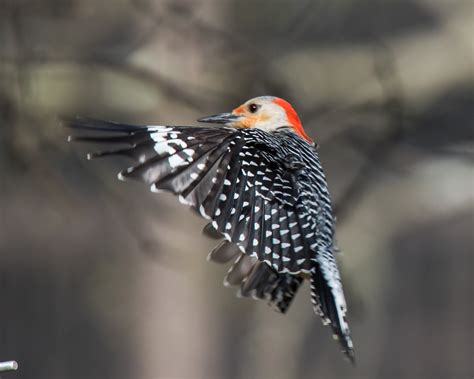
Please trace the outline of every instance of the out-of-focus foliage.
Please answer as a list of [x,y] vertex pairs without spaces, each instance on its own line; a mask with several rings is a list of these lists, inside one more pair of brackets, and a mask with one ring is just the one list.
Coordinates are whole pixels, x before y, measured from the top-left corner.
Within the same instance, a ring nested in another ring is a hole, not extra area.
[[[465,378],[474,376],[473,200],[473,37],[472,2],[468,0],[239,1],[59,0],[4,0],[0,5],[0,329],[0,360],[17,359],[21,368],[12,378],[435,378]],[[296,107],[309,134],[319,143],[338,218],[338,244],[358,362],[355,368],[344,362],[329,332],[312,312],[307,289],[302,290],[286,317],[275,313],[261,303],[236,299],[233,292],[221,286],[224,268],[205,263],[205,257],[212,244],[199,234],[203,221],[168,196],[155,196],[139,183],[118,183],[114,173],[127,162],[85,162],[83,147],[66,144],[66,133],[57,122],[57,114],[84,115],[126,122],[192,124],[197,117],[228,110],[251,97],[266,94],[284,97]]]

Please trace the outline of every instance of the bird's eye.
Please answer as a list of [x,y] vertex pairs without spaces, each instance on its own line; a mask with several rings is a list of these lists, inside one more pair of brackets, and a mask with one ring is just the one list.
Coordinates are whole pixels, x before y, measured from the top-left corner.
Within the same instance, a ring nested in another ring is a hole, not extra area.
[[257,111],[259,107],[257,104],[251,103],[253,104],[250,104],[248,108],[251,113],[253,113],[257,112]]

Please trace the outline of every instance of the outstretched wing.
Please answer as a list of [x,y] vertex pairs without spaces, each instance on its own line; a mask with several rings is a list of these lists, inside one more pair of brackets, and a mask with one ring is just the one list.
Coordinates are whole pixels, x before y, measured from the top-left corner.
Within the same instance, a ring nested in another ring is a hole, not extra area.
[[[235,244],[249,257],[265,263],[279,274],[278,281],[295,278],[292,274],[309,274],[312,282],[312,296],[315,308],[339,338],[347,355],[352,358],[352,344],[345,318],[345,302],[338,271],[332,256],[332,245],[322,251],[320,241],[332,244],[332,220],[329,199],[319,162],[307,143],[295,136],[285,138],[256,129],[245,129],[178,126],[136,126],[85,119],[66,119],[67,126],[91,133],[72,136],[71,140],[113,145],[112,149],[89,154],[89,158],[113,155],[121,155],[133,158],[136,164],[119,173],[119,179],[139,179],[147,183],[153,192],[168,191],[178,195],[181,202],[189,205],[211,222],[213,227],[229,241]],[[248,281],[247,287],[258,292],[262,276],[270,275],[261,267],[251,278],[258,278],[252,288],[252,281]],[[301,281],[288,281],[288,294],[293,295]],[[280,309],[287,309],[288,299],[280,300],[283,305]],[[317,163],[312,171],[304,167]],[[301,152],[301,162],[295,152]]]
[[180,126],[135,126],[85,119],[71,119],[66,121],[69,127],[92,132],[86,135],[71,135],[70,140],[81,141],[113,145],[114,148],[89,154],[89,159],[111,155],[122,155],[135,159],[136,164],[119,173],[119,179],[138,179],[147,183],[153,192],[168,191],[179,196],[179,200],[195,209],[204,217],[228,240],[234,243],[246,254],[266,263],[278,272],[287,273],[310,272],[312,255],[305,241],[305,226],[299,218],[296,204],[298,192],[291,170],[279,155],[278,143],[272,135],[260,130],[244,130],[222,127],[217,128]]

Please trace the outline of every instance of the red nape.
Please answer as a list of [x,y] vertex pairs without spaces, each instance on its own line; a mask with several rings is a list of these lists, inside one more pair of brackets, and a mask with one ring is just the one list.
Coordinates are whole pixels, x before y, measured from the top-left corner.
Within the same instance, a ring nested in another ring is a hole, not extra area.
[[279,105],[285,110],[287,118],[289,122],[293,127],[298,135],[299,135],[304,139],[311,143],[313,142],[309,136],[305,132],[302,125],[298,115],[290,103],[285,100],[277,97],[273,99],[273,102]]

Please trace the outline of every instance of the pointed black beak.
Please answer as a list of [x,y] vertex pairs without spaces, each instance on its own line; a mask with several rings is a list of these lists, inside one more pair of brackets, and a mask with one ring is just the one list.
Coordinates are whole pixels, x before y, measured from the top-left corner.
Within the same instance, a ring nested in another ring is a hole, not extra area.
[[225,124],[237,121],[240,119],[240,116],[230,113],[220,113],[222,114],[218,114],[206,117],[201,118],[197,120],[199,122],[208,123]]

